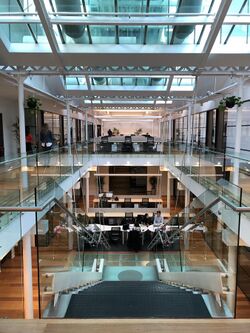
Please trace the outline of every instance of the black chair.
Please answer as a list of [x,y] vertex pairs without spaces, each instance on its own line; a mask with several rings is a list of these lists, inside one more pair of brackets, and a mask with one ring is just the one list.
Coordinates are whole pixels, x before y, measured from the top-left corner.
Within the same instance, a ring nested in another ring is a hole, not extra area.
[[101,139],[100,145],[99,145],[101,153],[102,152],[111,152],[111,144],[108,139],[110,137],[106,136],[103,136]]
[[125,138],[124,142],[122,146],[122,152],[132,152],[133,148],[131,136],[125,136]]
[[142,198],[141,207],[144,208],[149,208],[149,198]]
[[94,223],[97,224],[104,224],[104,222],[105,222],[103,213],[96,212],[95,215]]
[[133,212],[125,212],[125,218],[124,219],[126,223],[133,224],[134,222]]
[[136,252],[140,250],[142,245],[141,236],[141,232],[137,230],[131,230],[128,235],[127,247],[131,250],[137,251]]
[[110,241],[114,243],[116,243],[120,241],[121,239],[121,232],[120,227],[111,227],[110,236]]
[[147,142],[144,142],[143,146],[144,152],[153,152],[154,150],[154,137],[150,136],[147,136]]
[[124,198],[124,208],[133,208],[133,203],[131,202],[131,198]]

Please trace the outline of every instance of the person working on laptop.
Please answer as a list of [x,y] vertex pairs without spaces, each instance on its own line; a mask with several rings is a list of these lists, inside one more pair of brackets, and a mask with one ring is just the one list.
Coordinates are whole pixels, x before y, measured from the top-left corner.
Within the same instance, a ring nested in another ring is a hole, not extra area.
[[154,217],[154,219],[153,223],[155,228],[160,227],[164,222],[164,220],[162,216],[161,215],[161,211],[157,211],[157,213]]

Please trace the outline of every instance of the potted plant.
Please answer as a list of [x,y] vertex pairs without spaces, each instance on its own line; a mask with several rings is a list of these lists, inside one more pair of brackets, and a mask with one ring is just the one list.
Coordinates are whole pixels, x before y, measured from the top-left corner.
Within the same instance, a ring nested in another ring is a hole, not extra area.
[[240,106],[244,103],[250,101],[250,99],[242,101],[241,97],[233,96],[227,96],[229,97],[224,97],[221,101],[220,99],[219,105],[217,109],[220,111],[224,111],[228,108],[233,108],[235,105]]
[[77,216],[77,221],[78,219],[79,223],[85,226],[89,224],[89,217],[85,214],[80,214],[80,212]]
[[38,97],[33,96],[29,96],[26,100],[26,105],[29,110],[34,111],[39,111],[42,104],[41,105],[40,99],[36,98]]
[[141,135],[142,131],[142,128],[140,128],[136,130],[134,134],[138,136]]
[[157,180],[157,177],[155,176],[151,176],[153,177],[150,177],[149,181],[151,185],[151,189],[153,195],[154,194],[156,193]]
[[118,131],[120,130],[114,127],[112,133],[113,131],[113,135],[119,135],[120,132]]

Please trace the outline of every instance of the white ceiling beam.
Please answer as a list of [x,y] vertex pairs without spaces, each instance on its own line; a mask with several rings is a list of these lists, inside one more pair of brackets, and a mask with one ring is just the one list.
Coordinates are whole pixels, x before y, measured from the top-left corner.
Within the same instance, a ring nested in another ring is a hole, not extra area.
[[55,57],[57,62],[59,66],[63,66],[63,63],[61,58],[59,55],[60,50],[54,33],[53,28],[50,22],[48,14],[46,10],[44,2],[39,0],[33,0],[38,14],[40,18],[43,27],[48,41],[54,57]]
[[202,52],[203,54],[202,61],[201,61],[199,66],[201,67],[205,66],[206,63],[210,53],[224,21],[227,14],[229,8],[231,4],[232,0],[228,0],[226,1],[222,1],[218,10],[215,18],[214,23],[211,27],[211,30],[209,34]]
[[[124,25],[128,26],[143,25],[149,25],[162,26],[169,25],[173,26],[178,25],[213,25],[215,21],[213,16],[207,17],[202,16],[198,17],[165,18],[165,17],[130,17],[123,18],[115,17],[107,18],[109,17],[94,17],[84,16],[80,17],[69,16],[71,17],[63,16],[56,16],[53,13],[53,17],[47,17],[51,24],[83,25],[117,25],[121,26]],[[37,15],[24,14],[16,16],[2,16],[0,12],[0,24],[25,24],[40,23],[40,17],[36,14]],[[249,25],[250,15],[248,14],[238,14],[236,15],[227,15],[224,20],[223,24],[230,25]]]

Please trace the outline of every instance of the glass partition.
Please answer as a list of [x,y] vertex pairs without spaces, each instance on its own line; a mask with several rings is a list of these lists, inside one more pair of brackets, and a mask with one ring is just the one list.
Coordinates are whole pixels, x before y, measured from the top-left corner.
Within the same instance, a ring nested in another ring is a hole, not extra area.
[[[0,259],[1,263],[0,278],[0,296],[1,300],[0,313],[0,318],[15,319],[17,318],[24,319],[24,292],[23,263],[22,250],[23,252],[22,235],[25,222],[20,212],[1,212],[0,217],[0,230],[1,228],[0,237]],[[36,300],[33,307],[37,308]]]

